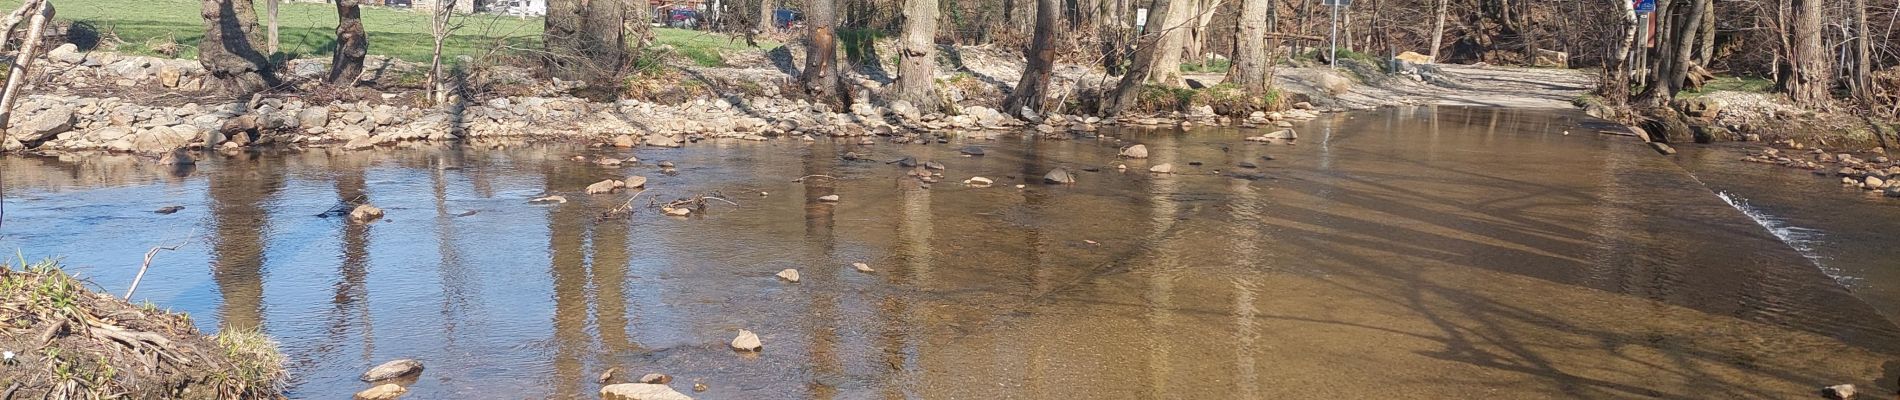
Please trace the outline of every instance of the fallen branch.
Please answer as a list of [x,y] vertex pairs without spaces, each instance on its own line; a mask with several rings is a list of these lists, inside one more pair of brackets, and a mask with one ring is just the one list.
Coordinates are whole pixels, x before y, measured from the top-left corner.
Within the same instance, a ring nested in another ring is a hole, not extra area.
[[792,180],[792,182],[802,182],[808,178],[820,177],[832,179],[839,179],[828,175],[815,174],[813,175],[808,175]]
[[145,253],[143,261],[135,278],[131,283],[126,293],[123,297],[129,301],[146,273],[157,252],[161,250],[174,251],[178,249],[183,244],[168,246],[157,246],[153,247]]

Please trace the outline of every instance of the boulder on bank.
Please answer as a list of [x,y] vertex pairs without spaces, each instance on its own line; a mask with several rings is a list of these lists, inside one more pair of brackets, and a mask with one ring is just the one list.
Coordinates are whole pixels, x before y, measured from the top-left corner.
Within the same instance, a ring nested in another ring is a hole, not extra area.
[[67,132],[72,130],[76,121],[73,106],[55,106],[29,115],[19,116],[17,114],[8,131],[8,136],[23,143],[36,143],[50,139],[59,134]]

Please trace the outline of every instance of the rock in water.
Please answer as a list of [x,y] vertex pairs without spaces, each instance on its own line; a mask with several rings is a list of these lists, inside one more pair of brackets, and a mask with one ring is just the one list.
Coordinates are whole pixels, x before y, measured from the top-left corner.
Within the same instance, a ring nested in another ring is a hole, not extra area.
[[988,187],[995,183],[991,179],[983,177],[973,177],[964,181],[965,184],[974,187]]
[[[374,206],[367,204],[362,204],[354,208],[349,214],[349,218],[354,222],[363,223],[369,222],[381,219],[384,215],[383,210]],[[418,369],[420,365],[418,362]]]
[[918,164],[914,157],[907,157],[909,156],[901,158],[886,163],[889,164],[893,164],[893,163],[905,168],[912,168],[918,165]]
[[1822,389],[1823,395],[1827,398],[1841,400],[1851,399],[1855,397],[1857,390],[1855,386],[1851,384],[1842,384],[1840,385],[1829,386]]
[[1650,144],[1655,150],[1661,154],[1666,155],[1672,155],[1676,154],[1676,150],[1667,144],[1659,142],[1651,142]]
[[930,170],[942,170],[946,169],[945,165],[935,161],[928,161],[923,164],[923,167]]
[[852,265],[857,271],[866,273],[875,272],[868,264],[859,262],[861,263],[853,263]]
[[659,373],[652,373],[642,376],[639,380],[640,383],[655,384],[669,384],[673,379],[671,376]]
[[602,384],[608,384],[613,383],[616,379],[619,371],[617,367],[611,367],[601,373],[597,380],[597,383]]
[[366,382],[374,382],[405,377],[421,373],[425,367],[421,362],[411,359],[399,359],[387,362],[377,366],[362,374],[359,379]]
[[1173,168],[1171,163],[1163,163],[1151,167],[1149,170],[1154,173],[1163,174],[1169,174],[1173,172]]
[[605,386],[601,388],[600,395],[603,400],[692,400],[691,397],[678,392],[665,385],[642,383],[626,383]]
[[777,277],[795,283],[800,282],[800,273],[795,269],[785,269],[776,274]]
[[738,335],[732,340],[730,344],[734,349],[746,351],[758,351],[763,347],[759,337],[753,332],[746,330],[740,330]]
[[973,156],[981,156],[985,155],[985,151],[982,147],[976,146],[968,146],[959,150],[961,154]]
[[1144,159],[1149,157],[1149,153],[1147,147],[1142,144],[1138,144],[1127,147],[1121,150],[1120,155],[1124,157],[1139,159]]
[[1046,183],[1057,184],[1072,184],[1076,182],[1074,175],[1068,170],[1064,168],[1056,168],[1046,174],[1043,178]]
[[683,208],[663,207],[662,211],[665,215],[682,217],[689,216],[692,210],[688,208]]
[[620,181],[608,179],[609,180],[605,180],[589,185],[586,189],[586,194],[605,194],[612,193],[625,184]]
[[675,168],[675,164],[670,161],[661,161],[656,165],[661,168],[666,169],[670,169]]
[[546,196],[530,199],[529,202],[534,203],[553,203],[557,204],[566,203],[567,199],[563,196],[555,195]]
[[819,197],[818,200],[824,202],[836,202],[840,201],[840,196],[833,194],[835,195],[827,195]]
[[708,386],[703,383],[698,383],[696,382],[693,386],[693,391],[698,392],[703,392],[709,389]]
[[163,165],[192,165],[196,163],[189,151],[183,148],[178,148],[166,153],[159,159],[158,164]]
[[1279,131],[1270,132],[1263,135],[1261,137],[1269,139],[1290,140],[1297,139],[1297,133],[1291,130],[1277,130]]
[[1250,162],[1240,162],[1236,164],[1238,167],[1243,168],[1250,169],[1257,168],[1257,165]]
[[353,400],[395,400],[401,398],[407,391],[405,387],[392,383],[377,385],[354,394]]
[[185,207],[181,206],[174,205],[170,206],[163,207],[154,211],[154,213],[161,214],[172,214],[182,210]]
[[645,176],[628,176],[623,182],[623,186],[629,188],[644,188],[648,180]]

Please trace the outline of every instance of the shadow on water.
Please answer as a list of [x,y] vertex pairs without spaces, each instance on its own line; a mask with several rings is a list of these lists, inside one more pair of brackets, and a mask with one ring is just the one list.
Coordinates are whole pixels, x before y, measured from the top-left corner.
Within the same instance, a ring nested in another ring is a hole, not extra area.
[[[458,146],[367,152],[311,151],[208,160],[191,176],[173,177],[142,161],[116,157],[0,158],[10,220],[0,244],[33,254],[56,254],[104,288],[123,288],[131,272],[116,267],[182,228],[206,224],[207,241],[161,257],[140,296],[196,315],[203,329],[261,327],[291,355],[294,397],[337,398],[359,389],[355,374],[382,360],[413,356],[430,364],[411,392],[442,397],[587,397],[600,371],[661,372],[713,387],[695,397],[1362,398],[1798,398],[1837,382],[1891,392],[1900,341],[1893,324],[1675,167],[1623,137],[1559,134],[1587,123],[1571,112],[1420,108],[1338,115],[1300,125],[1297,146],[1243,143],[1241,130],[1109,132],[1123,141],[1006,139],[937,145],[709,141],[689,149]],[[739,205],[715,203],[689,217],[665,217],[645,208],[626,220],[599,217],[636,194],[584,195],[588,183],[629,175],[652,178],[636,204],[721,192]],[[894,166],[840,160],[847,150],[880,160],[909,156],[945,164],[944,181],[926,189]],[[389,217],[366,225],[310,215],[357,194],[371,198]],[[610,168],[567,159],[576,155],[675,161],[671,174],[644,163]],[[760,333],[767,347],[760,354],[734,354],[725,344],[740,328]],[[1045,185],[1038,178],[1055,166],[1077,171],[1079,184]],[[1149,160],[1117,159],[1114,151],[1133,141],[1150,146]],[[971,176],[991,177],[997,187],[973,188],[953,183]],[[562,194],[569,203],[534,206],[526,198]],[[1176,165],[1176,174],[1136,173],[1161,162]],[[802,271],[798,284],[772,277],[786,267]],[[963,145],[985,146],[985,157],[957,156]],[[148,211],[172,203],[186,209],[163,217]]]

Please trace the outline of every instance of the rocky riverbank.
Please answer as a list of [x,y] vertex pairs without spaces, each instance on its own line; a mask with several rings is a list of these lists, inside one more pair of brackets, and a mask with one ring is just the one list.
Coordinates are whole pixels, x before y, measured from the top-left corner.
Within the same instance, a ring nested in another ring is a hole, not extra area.
[[[1446,103],[1496,88],[1431,84],[1414,72],[1411,79],[1357,77],[1347,71],[1292,68],[1280,75],[1290,111],[1219,115],[1211,105],[1187,103],[1168,105],[1175,110],[1104,119],[1075,112],[1017,116],[994,109],[1019,72],[1021,59],[1009,52],[983,47],[958,48],[939,76],[947,97],[959,104],[947,110],[928,110],[900,101],[871,101],[871,95],[891,82],[878,65],[860,65],[849,74],[861,102],[838,110],[784,95],[793,75],[773,65],[796,65],[798,51],[782,47],[733,58],[752,67],[702,67],[675,64],[667,77],[637,81],[635,85],[652,85],[678,78],[670,88],[649,90],[647,98],[598,103],[573,95],[583,83],[536,79],[530,69],[491,65],[466,73],[460,96],[448,106],[430,106],[414,82],[425,66],[374,56],[358,88],[329,90],[317,81],[328,71],[323,60],[290,60],[284,68],[286,84],[299,90],[235,100],[214,90],[216,83],[196,61],[80,51],[70,43],[52,49],[31,76],[26,96],[13,113],[14,128],[0,145],[7,151],[99,151],[162,155],[178,149],[234,150],[257,145],[362,149],[421,141],[527,138],[585,141],[622,146],[675,147],[713,138],[756,139],[817,137],[882,137],[899,143],[949,135],[988,135],[1012,131],[1062,138],[1090,135],[1102,125],[1129,125],[1172,128],[1211,125],[1270,128],[1317,116],[1313,111],[1360,109],[1385,105]],[[1115,81],[1085,68],[1066,64],[1057,71],[1054,93],[1098,93]],[[1466,66],[1457,73],[1424,74],[1442,81],[1461,82],[1452,75],[1497,74]]]

